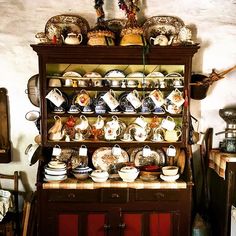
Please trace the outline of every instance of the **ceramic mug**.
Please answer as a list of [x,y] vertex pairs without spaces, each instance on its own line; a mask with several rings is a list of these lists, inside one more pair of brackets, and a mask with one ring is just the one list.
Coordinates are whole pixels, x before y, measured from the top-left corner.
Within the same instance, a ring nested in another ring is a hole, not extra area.
[[64,101],[65,103],[65,99],[62,95],[61,91],[59,89],[55,88],[56,89],[52,89],[46,96],[46,98],[52,102],[55,106],[59,107],[61,106]]
[[120,105],[119,104],[119,103],[115,97],[115,95],[114,91],[110,89],[110,91],[109,91],[102,96],[102,97],[105,102],[109,107],[112,111],[113,110]]
[[85,130],[89,127],[89,123],[87,117],[83,115],[80,115],[79,119],[80,121],[77,125],[76,124],[74,128],[77,130],[77,129],[81,130]]
[[176,124],[175,123],[174,119],[172,117],[168,116],[166,118],[162,120],[161,125],[161,127],[167,130],[174,130]]
[[138,108],[142,105],[142,103],[139,98],[139,94],[138,94],[137,90],[133,90],[133,91],[129,93],[126,97],[126,98],[136,110]]

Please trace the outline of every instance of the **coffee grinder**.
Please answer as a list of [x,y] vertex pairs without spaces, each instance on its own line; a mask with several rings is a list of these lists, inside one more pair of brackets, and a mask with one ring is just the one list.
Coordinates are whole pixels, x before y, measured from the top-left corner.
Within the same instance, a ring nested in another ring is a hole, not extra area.
[[225,134],[225,138],[221,143],[220,141],[219,147],[222,152],[232,153],[236,153],[236,108],[227,108],[223,109],[220,109],[219,112],[220,117],[226,122],[226,127],[225,131],[223,131],[216,133],[216,135],[223,134]]

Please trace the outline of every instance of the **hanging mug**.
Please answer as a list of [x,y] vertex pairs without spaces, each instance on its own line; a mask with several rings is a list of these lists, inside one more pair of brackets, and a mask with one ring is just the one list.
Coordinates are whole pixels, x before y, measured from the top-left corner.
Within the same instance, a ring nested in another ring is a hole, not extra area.
[[172,117],[168,116],[166,118],[162,120],[161,125],[161,127],[167,130],[174,130],[176,124],[175,123],[174,119]]
[[80,119],[80,123],[76,125],[75,124],[75,128],[74,126],[75,130],[79,130],[77,129],[81,130],[85,130],[89,127],[89,123],[87,117],[86,117],[83,115],[81,115],[79,119]]
[[64,101],[65,103],[65,99],[62,95],[61,91],[59,89],[55,88],[56,89],[52,89],[46,96],[46,98],[52,102],[55,106],[59,107],[61,106]]
[[133,91],[129,93],[126,97],[126,98],[136,110],[138,108],[142,105],[142,103],[139,98],[139,92],[138,94],[137,90],[133,90]]
[[119,106],[119,103],[115,97],[115,94],[113,90],[111,88],[110,91],[109,91],[102,96],[102,97],[105,102],[109,107],[112,111],[113,110]]

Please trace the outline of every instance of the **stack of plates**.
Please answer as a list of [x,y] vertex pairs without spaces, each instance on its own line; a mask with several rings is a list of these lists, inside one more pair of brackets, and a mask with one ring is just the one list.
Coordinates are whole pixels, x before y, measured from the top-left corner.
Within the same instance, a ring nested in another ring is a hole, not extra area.
[[49,182],[59,182],[63,180],[67,179],[67,173],[66,164],[64,162],[56,161],[50,161],[47,166],[45,166],[44,170],[44,174],[45,176],[44,181]]

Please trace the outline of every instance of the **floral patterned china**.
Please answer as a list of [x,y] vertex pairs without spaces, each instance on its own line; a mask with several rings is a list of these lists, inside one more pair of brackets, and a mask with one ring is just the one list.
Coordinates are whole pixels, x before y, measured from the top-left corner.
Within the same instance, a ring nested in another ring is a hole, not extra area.
[[103,147],[96,149],[92,156],[92,160],[93,166],[97,169],[108,171],[111,166],[122,162],[127,162],[129,161],[129,157],[126,151],[122,149],[121,150],[121,154],[116,156],[113,155],[112,151],[112,147]]

